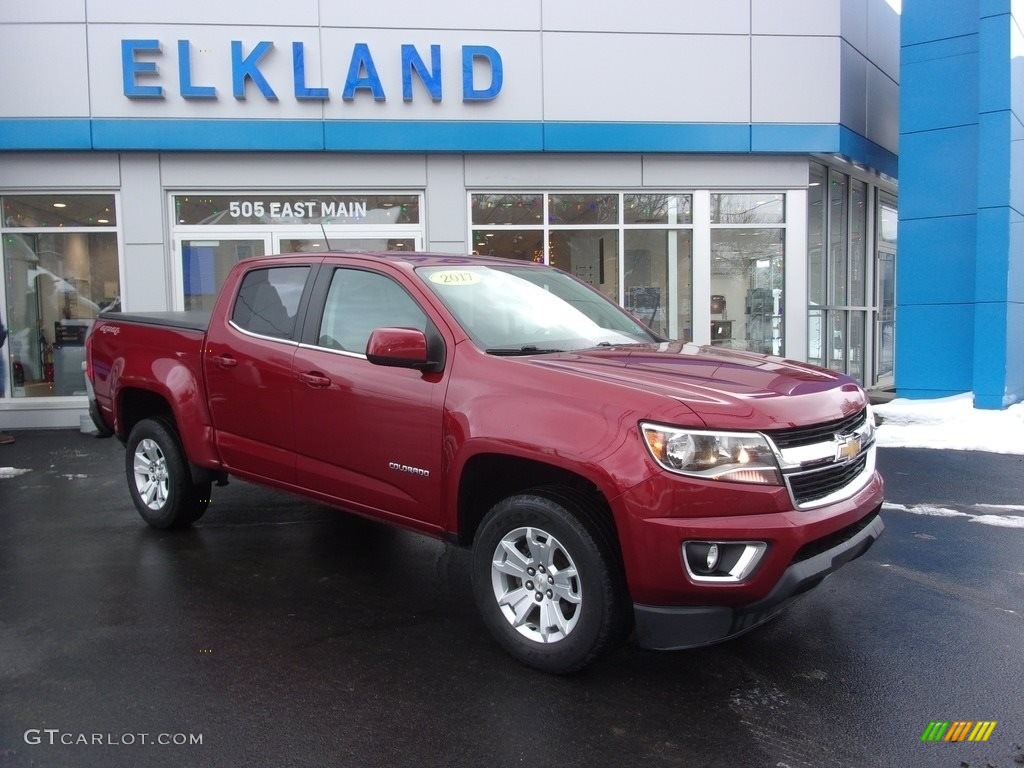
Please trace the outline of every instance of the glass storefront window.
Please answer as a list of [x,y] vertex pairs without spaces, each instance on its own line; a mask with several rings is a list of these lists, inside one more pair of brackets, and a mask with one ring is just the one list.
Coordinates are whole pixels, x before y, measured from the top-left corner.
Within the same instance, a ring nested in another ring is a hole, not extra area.
[[50,194],[46,195],[9,195],[3,197],[3,228],[13,228],[111,227],[117,224],[113,195],[86,195]]
[[264,255],[264,240],[184,240],[181,244],[181,251],[184,292],[184,309],[189,310],[212,311],[219,289],[231,268],[238,261],[244,258]]
[[549,224],[583,225],[588,224],[609,224],[616,225],[618,221],[618,194],[553,194],[549,196],[548,211]]
[[692,232],[688,230],[626,230],[624,256],[624,306],[660,336],[692,340]]
[[[85,335],[100,311],[120,310],[119,246],[116,230],[103,231],[96,228],[110,226],[98,221],[88,222],[89,217],[116,222],[114,195],[72,195],[4,196],[3,260],[6,284],[8,341],[3,350],[5,372],[13,397],[85,395],[85,383],[82,369]],[[50,208],[59,213],[48,216]]]
[[712,193],[711,198],[711,224],[779,224],[785,221],[784,195],[780,193]]
[[681,195],[674,195],[651,193],[642,194],[625,194],[624,199],[624,224],[692,224],[692,196],[687,194]]
[[492,256],[530,261],[539,263],[544,261],[543,230],[522,230],[508,229],[506,230],[477,230],[473,232],[473,253],[477,255]]
[[828,261],[830,305],[847,305],[847,284],[848,272],[847,249],[847,220],[848,212],[847,177],[833,170],[830,174],[829,197],[829,254]]
[[472,194],[471,199],[471,221],[473,225],[543,225],[543,206],[544,196],[540,194],[528,194],[510,193],[508,194]]
[[383,225],[419,223],[419,197],[415,195],[384,195],[374,194],[352,195],[237,194],[233,195],[175,195],[174,200],[175,224],[185,226],[198,225],[213,226],[236,225],[242,226],[261,225]]
[[613,301],[618,301],[619,272],[618,267],[618,230],[556,230],[551,232],[548,242],[549,246],[549,263],[572,274],[600,291]]
[[865,302],[867,255],[867,186],[862,180],[850,179],[850,210],[849,285],[848,304],[855,306],[863,306]]
[[784,355],[783,295],[784,281],[784,230],[779,228],[724,228],[711,230],[711,281],[712,343],[768,354]]
[[810,167],[808,197],[808,240],[807,247],[808,299],[810,307],[826,305],[825,274],[825,241],[826,225],[825,218],[826,172],[824,167],[813,163]]

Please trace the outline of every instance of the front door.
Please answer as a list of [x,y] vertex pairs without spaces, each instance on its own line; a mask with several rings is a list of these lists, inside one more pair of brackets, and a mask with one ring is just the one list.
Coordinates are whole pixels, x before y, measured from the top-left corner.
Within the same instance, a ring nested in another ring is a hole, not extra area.
[[442,488],[442,413],[447,374],[372,365],[364,355],[371,330],[381,327],[410,327],[425,330],[431,321],[416,300],[395,280],[381,272],[367,269],[338,267],[332,273],[323,268],[320,277],[327,296],[319,319],[311,311],[303,341],[294,358],[293,395],[297,459],[296,477],[299,485],[314,490],[356,511],[366,511],[431,531],[441,526],[440,499]]
[[228,316],[218,315],[209,327],[203,361],[210,408],[218,451],[230,471],[241,475],[287,484],[294,483],[295,448],[291,401],[293,375],[292,362],[296,350],[302,298],[312,267],[308,264],[293,264],[283,258],[277,265],[248,271],[244,277]]
[[895,298],[896,264],[898,245],[898,217],[896,200],[888,195],[879,195],[876,211],[876,237],[875,260],[873,344],[874,352],[874,369],[871,381],[874,386],[892,386],[894,382],[895,348]]

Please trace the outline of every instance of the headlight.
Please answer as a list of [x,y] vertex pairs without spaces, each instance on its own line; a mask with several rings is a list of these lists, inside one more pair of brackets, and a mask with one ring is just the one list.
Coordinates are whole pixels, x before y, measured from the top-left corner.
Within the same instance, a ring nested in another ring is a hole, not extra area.
[[707,479],[770,485],[781,485],[781,479],[775,457],[765,438],[758,433],[728,433],[681,429],[641,422],[641,430],[653,458],[664,468],[675,473]]

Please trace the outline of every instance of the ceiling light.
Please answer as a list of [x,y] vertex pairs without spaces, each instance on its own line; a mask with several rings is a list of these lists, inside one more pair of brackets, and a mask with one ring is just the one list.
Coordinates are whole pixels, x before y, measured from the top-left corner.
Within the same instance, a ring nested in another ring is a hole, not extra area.
[[56,202],[52,204],[54,208],[65,208],[67,204],[60,202]]

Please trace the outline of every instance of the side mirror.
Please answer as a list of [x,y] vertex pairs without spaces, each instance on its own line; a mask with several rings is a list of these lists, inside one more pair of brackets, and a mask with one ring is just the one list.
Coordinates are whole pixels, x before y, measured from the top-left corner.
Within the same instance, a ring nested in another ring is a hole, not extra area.
[[421,330],[407,328],[379,328],[372,331],[367,343],[366,354],[368,361],[376,365],[417,369],[427,371],[439,370],[438,364],[430,361],[426,336]]

